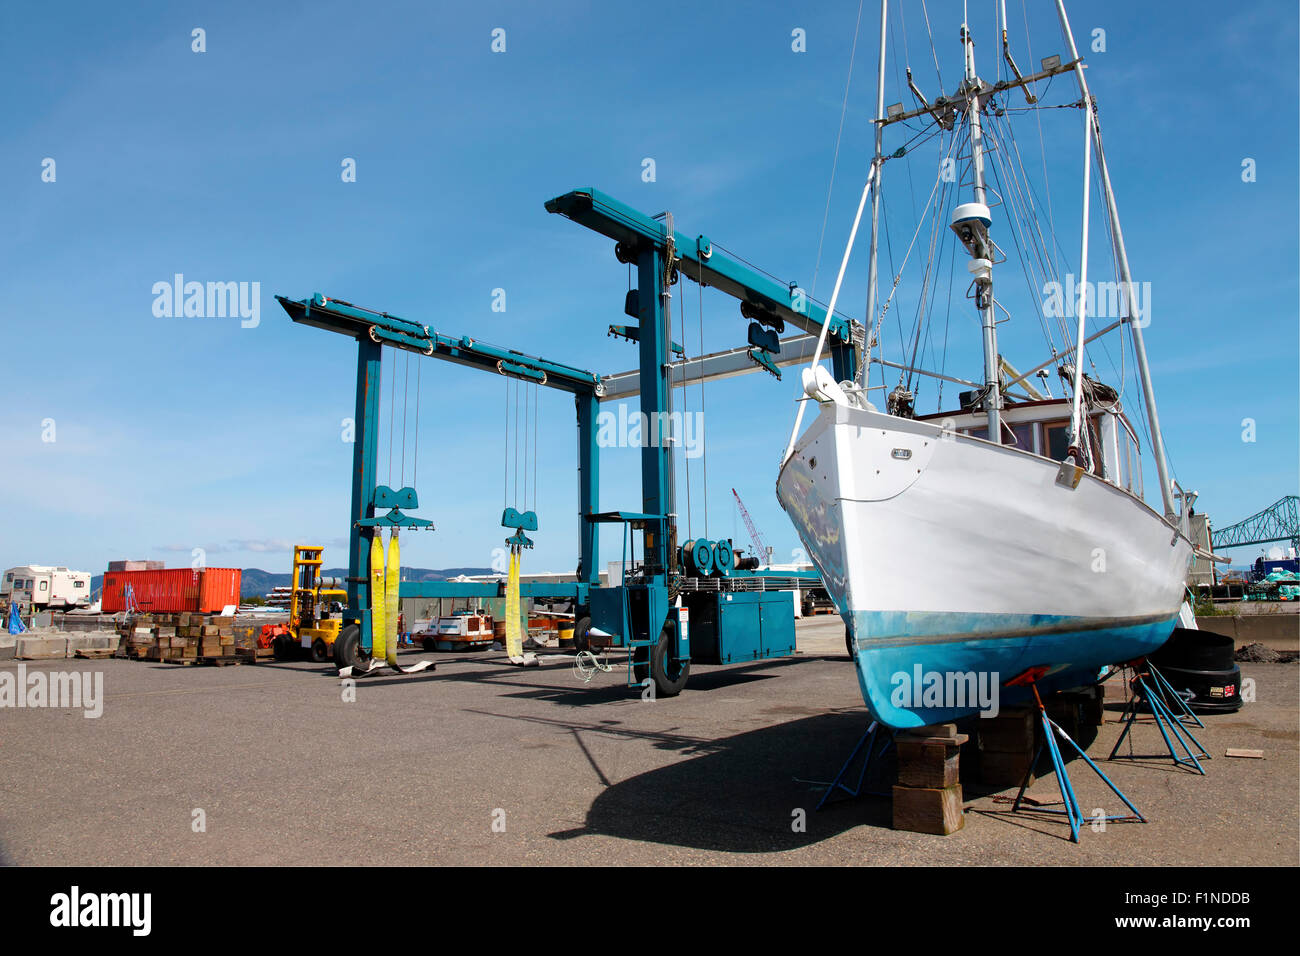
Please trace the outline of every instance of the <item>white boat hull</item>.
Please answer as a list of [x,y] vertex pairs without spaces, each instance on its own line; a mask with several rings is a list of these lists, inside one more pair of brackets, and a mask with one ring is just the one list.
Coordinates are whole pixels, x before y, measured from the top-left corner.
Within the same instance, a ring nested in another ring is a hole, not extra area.
[[976,675],[994,687],[1032,668],[1045,668],[1039,686],[1076,686],[1094,679],[1102,667],[1141,656],[1164,643],[1176,621],[1193,552],[1190,541],[1134,496],[1089,473],[1074,488],[1057,483],[1060,464],[1020,450],[945,431],[936,425],[829,403],[800,439],[778,478],[778,495],[852,634],[863,697],[875,717],[893,727],[921,726],[988,708],[950,697],[921,699],[907,687],[913,674]]

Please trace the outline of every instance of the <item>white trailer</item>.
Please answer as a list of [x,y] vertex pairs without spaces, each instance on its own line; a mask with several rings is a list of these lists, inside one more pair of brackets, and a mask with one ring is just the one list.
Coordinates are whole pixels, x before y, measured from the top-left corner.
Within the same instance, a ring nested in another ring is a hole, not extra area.
[[0,584],[0,600],[7,604],[17,602],[22,606],[38,610],[57,610],[88,607],[91,602],[91,574],[62,567],[32,565],[11,568],[5,572]]

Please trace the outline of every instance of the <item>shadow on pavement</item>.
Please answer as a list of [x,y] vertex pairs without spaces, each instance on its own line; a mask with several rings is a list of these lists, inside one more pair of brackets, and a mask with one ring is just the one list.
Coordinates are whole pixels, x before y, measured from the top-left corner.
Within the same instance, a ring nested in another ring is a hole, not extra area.
[[[815,810],[829,781],[835,776],[865,728],[863,711],[842,711],[808,717],[709,742],[671,734],[643,734],[657,739],[656,746],[682,751],[684,760],[608,786],[589,807],[584,827],[548,834],[555,840],[596,834],[632,840],[733,853],[780,852],[815,844],[862,825],[888,829],[892,825],[890,800],[867,796],[831,800],[823,811]],[[867,790],[882,786],[890,771],[882,765],[881,772],[868,775]]]

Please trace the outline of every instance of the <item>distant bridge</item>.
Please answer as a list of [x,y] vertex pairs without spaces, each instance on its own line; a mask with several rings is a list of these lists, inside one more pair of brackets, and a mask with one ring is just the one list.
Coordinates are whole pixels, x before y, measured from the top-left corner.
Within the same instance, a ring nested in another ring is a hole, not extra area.
[[1300,496],[1290,495],[1281,499],[1266,509],[1233,525],[1212,531],[1211,540],[1215,550],[1288,540],[1300,553]]

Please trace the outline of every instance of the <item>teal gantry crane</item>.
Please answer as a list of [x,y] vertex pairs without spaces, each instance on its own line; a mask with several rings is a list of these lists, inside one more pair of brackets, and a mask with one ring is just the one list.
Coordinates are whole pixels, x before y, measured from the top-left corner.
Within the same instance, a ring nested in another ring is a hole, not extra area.
[[[675,387],[764,369],[780,378],[780,368],[810,361],[826,312],[795,283],[783,285],[715,246],[704,234],[691,238],[675,231],[671,214],[650,217],[594,189],[584,187],[549,200],[544,208],[614,240],[617,261],[637,267],[637,281],[623,309],[640,324],[609,329],[639,343],[638,369],[606,377],[563,363],[440,333],[428,325],[318,294],[304,300],[276,297],[293,321],[351,337],[357,342],[355,421],[345,627],[357,628],[357,640],[335,642],[337,647],[354,648],[355,658],[335,662],[347,667],[369,657],[372,643],[366,570],[371,541],[379,528],[430,527],[432,522],[402,512],[419,507],[415,488],[392,489],[376,483],[379,431],[379,378],[383,345],[568,391],[574,396],[578,425],[579,560],[574,583],[522,584],[521,595],[573,599],[578,609],[575,640],[579,647],[596,642],[629,648],[632,680],[652,679],[659,694],[672,697],[684,687],[692,658],[688,609],[679,598],[690,572],[680,562],[673,469],[672,392]],[[599,403],[637,397],[651,433],[641,441],[642,492],[639,511],[598,510],[599,460],[596,423]],[[746,345],[712,354],[678,359],[671,338],[671,290],[682,275],[739,299],[741,315],[750,320]],[[719,613],[696,660],[717,663],[778,654],[786,642],[733,636],[731,648],[724,646]],[[828,332],[829,353],[837,381],[854,377],[863,340],[862,325],[836,314]],[[622,525],[625,575],[616,586],[600,586],[597,531],[600,524]],[[401,597],[489,597],[498,595],[498,585],[489,583],[401,582]],[[753,598],[752,621],[759,622],[765,584],[763,572],[720,569]],[[636,535],[641,538],[640,561],[636,561]],[[798,331],[782,339],[787,324]],[[793,620],[791,616],[789,651],[793,650]]]

